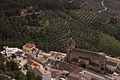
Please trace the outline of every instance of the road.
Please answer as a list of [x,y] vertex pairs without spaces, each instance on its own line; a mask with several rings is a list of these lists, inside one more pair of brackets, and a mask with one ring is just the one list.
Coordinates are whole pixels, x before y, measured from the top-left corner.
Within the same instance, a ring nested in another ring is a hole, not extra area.
[[104,4],[104,0],[102,0],[101,3],[101,4],[104,9],[100,10],[99,9],[99,13],[100,13],[107,10],[108,9]]
[[86,1],[80,5],[80,7],[86,4],[88,4]]

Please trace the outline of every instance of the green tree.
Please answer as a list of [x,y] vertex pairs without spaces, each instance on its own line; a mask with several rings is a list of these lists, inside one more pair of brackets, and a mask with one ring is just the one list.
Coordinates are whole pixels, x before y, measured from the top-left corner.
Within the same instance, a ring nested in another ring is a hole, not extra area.
[[7,68],[8,66],[8,71],[18,71],[19,70],[18,65],[19,67],[18,63],[13,60],[9,60],[11,61],[7,61],[6,66]]
[[27,77],[20,71],[18,71],[15,76],[15,79],[18,80],[27,80]]
[[32,80],[42,80],[42,77],[41,76],[37,76]]
[[101,51],[105,52],[106,53],[114,56],[119,55],[120,55],[119,52],[120,54],[120,42],[117,40],[115,38],[103,33],[100,33],[99,38],[99,46],[101,47],[99,47]]
[[28,70],[26,75],[27,79],[28,80],[33,80],[35,78],[35,74],[29,70]]

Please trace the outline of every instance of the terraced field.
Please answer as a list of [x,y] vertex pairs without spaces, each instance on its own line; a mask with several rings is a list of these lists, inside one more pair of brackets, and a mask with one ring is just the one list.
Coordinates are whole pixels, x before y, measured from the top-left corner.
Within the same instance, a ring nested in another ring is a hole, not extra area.
[[[111,16],[110,15],[117,11],[118,11],[118,5],[117,5],[117,9],[111,10],[116,7],[111,6],[112,1],[108,1],[108,0],[104,1],[104,5],[102,0],[28,0],[28,2],[23,0],[16,0],[18,1],[13,0],[11,1],[7,0],[3,0],[0,4],[0,13],[1,11],[0,18],[0,22],[1,20],[0,27],[0,33],[1,31],[0,37],[1,35],[0,42],[1,40],[0,46],[6,45],[11,46],[16,46],[21,45],[29,41],[34,43],[37,44],[38,48],[40,48],[47,51],[50,50],[62,51],[65,52],[66,50],[66,40],[70,38],[71,37],[75,40],[78,48],[90,50],[95,51],[100,51],[113,55],[119,54],[120,52],[120,35],[119,37],[120,31],[120,26],[117,24],[112,24],[106,23],[106,19],[104,18],[108,17],[108,20]],[[15,15],[21,12],[19,10],[30,6],[32,6],[34,12],[29,15],[27,15],[23,17],[16,17]],[[119,4],[118,1],[113,4]],[[109,8],[107,9],[109,10],[105,10],[105,7]],[[7,4],[7,5],[4,4],[8,3]],[[15,7],[15,9],[12,8]],[[106,3],[109,2],[108,4]]]
[[98,21],[99,17],[96,15],[98,14],[96,14],[92,11],[78,10],[73,10],[68,13],[72,16],[70,17],[72,17],[77,19],[81,21],[81,22],[88,23],[96,23],[94,22]]
[[[120,45],[119,41],[113,37],[117,36],[117,35],[119,31],[119,27],[117,27],[107,24],[103,24],[96,22],[100,19],[97,19],[99,17],[95,17],[96,19],[90,17],[88,16],[93,16],[91,15],[98,16],[92,12],[84,11],[66,11],[54,10],[56,11],[48,10],[43,10],[45,11],[41,11],[41,13],[35,16],[33,20],[33,21],[37,19],[38,19],[38,21],[44,20],[45,21],[43,29],[47,30],[47,35],[42,36],[39,36],[41,34],[35,34],[38,35],[41,41],[41,39],[43,39],[42,43],[38,43],[39,38],[36,42],[36,40],[33,41],[37,44],[39,44],[39,47],[44,50],[46,50],[46,47],[48,51],[51,50],[66,52],[66,42],[71,36],[76,42],[76,47],[83,49],[85,49],[95,51],[101,51],[115,56],[114,51],[117,55],[118,54],[120,49],[119,45]],[[32,26],[29,28],[35,28],[34,32],[35,31],[39,31],[38,30],[40,24],[39,23],[35,23],[39,26],[35,26],[30,24],[26,25],[28,26]],[[30,15],[28,16],[26,16],[25,19],[27,17],[28,23],[32,23],[34,22],[29,22],[29,18],[34,16]],[[68,16],[68,12],[71,12],[71,15],[69,14]],[[30,31],[32,29],[27,29],[27,31]],[[77,16],[82,16],[78,18]],[[74,15],[73,17],[72,15],[73,13]],[[112,51],[108,50],[111,49]],[[113,50],[114,52],[112,52]]]
[[[77,23],[72,21],[68,22],[68,23],[67,27],[66,25],[64,25],[66,20],[61,20],[63,21],[59,20],[53,20],[53,23],[50,23],[53,25],[50,25],[54,27],[50,28],[52,27],[48,27],[49,31],[49,35],[48,33],[49,39],[48,38],[49,42],[50,45],[48,46],[51,47],[52,50],[65,51],[66,51],[66,42],[70,37],[74,37],[73,38],[76,42],[78,47],[87,48],[88,48],[88,45],[83,43],[87,43],[92,45],[96,45],[96,43],[92,44],[92,37],[93,37],[96,35],[92,33],[93,32],[85,29],[87,28],[82,28],[86,26],[85,25],[81,23],[79,23],[77,22],[79,25],[77,25],[75,24]],[[59,23],[55,25],[54,26],[54,22]],[[82,45],[85,44],[83,45],[85,46],[80,46]],[[89,35],[89,39],[88,37]]]

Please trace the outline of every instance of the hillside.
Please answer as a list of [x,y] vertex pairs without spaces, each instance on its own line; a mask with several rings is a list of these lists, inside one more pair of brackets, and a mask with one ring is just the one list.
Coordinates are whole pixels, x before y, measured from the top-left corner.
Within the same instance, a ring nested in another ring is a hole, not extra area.
[[[104,21],[106,20],[106,18],[110,20],[111,16],[107,17],[109,16],[104,17],[105,13],[102,12],[101,14],[98,13],[101,8],[102,10],[101,6],[97,7],[96,6],[100,4],[101,4],[101,0],[91,0],[92,2],[91,4],[90,0],[86,0],[87,2],[89,1],[89,5],[83,5],[84,1],[85,0],[78,0],[74,1],[70,0],[39,0],[41,1],[35,0],[34,1],[28,0],[29,1],[20,0],[12,1],[14,0],[8,1],[10,0],[1,0],[0,7],[0,38],[1,36],[0,41],[1,41],[0,46],[2,50],[2,46],[6,45],[11,46],[15,46],[20,47],[27,42],[34,42],[37,46],[37,47],[46,51],[53,50],[59,51],[66,52],[66,40],[70,38],[71,37],[76,41],[76,45],[78,48],[96,51],[104,52],[111,55],[116,56],[120,55],[120,35],[119,37],[120,31],[120,25],[116,23],[114,25],[112,22],[115,21],[111,19],[111,22]],[[34,7],[31,11],[26,14],[26,16],[20,16],[20,10],[30,6]],[[89,7],[89,6],[93,4],[95,4],[93,6]],[[83,6],[77,6],[81,4],[82,5]],[[110,1],[109,6],[111,3]],[[112,6],[111,9],[112,11]],[[37,14],[35,13],[38,12]]]
[[113,0],[115,1],[111,0],[26,0],[28,1],[22,0],[0,0],[0,11],[4,12],[5,14],[9,16],[14,15],[19,15],[22,8],[23,9],[24,9],[30,6],[32,6],[35,11],[39,11],[41,9],[79,9],[88,10],[86,11],[91,10],[105,17],[109,17],[115,15],[120,16],[120,11],[119,6],[120,8],[120,4],[119,0]]

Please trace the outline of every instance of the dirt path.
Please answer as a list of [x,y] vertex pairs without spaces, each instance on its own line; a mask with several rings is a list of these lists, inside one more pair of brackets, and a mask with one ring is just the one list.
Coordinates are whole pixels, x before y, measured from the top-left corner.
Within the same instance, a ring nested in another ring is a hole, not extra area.
[[100,10],[99,9],[99,13],[100,13],[107,10],[108,9],[104,4],[104,0],[102,0],[101,4],[104,9]]

